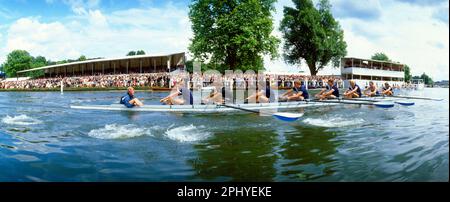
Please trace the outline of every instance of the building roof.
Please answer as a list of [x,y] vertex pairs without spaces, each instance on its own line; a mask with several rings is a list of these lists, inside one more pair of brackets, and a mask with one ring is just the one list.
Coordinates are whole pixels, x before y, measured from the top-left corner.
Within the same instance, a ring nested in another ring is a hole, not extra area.
[[349,59],[359,60],[368,61],[382,63],[390,63],[400,65],[404,65],[398,62],[388,61],[375,60],[369,59],[358,58],[352,57],[345,57],[341,59],[343,59],[346,60],[344,59],[348,59],[351,60]]
[[52,65],[35,68],[26,70],[19,71],[16,73],[22,73],[34,71],[38,70],[42,70],[54,68],[67,66],[84,64],[93,63],[104,62],[115,61],[133,59],[155,58],[159,58],[166,57],[175,56],[179,55],[184,57],[185,53],[186,52],[179,52],[181,53],[176,53],[172,54],[155,56],[145,55],[139,55],[122,57],[114,58],[103,58],[90,60],[80,61],[68,63]]

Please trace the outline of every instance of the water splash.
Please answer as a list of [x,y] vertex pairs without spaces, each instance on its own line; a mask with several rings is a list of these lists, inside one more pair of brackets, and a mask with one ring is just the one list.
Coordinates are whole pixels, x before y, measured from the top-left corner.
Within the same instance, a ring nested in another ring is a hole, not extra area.
[[348,126],[357,125],[361,124],[365,122],[363,119],[359,118],[347,118],[337,117],[333,117],[331,118],[308,118],[304,120],[303,121],[303,122],[314,126],[330,128],[335,127],[344,127]]
[[150,129],[145,128],[141,128],[137,126],[132,124],[124,125],[111,124],[109,125],[105,125],[105,127],[98,129],[91,130],[88,134],[91,138],[92,137],[100,139],[123,139],[137,137],[145,135],[152,135]]
[[39,120],[28,116],[26,115],[22,115],[11,117],[8,115],[2,119],[2,122],[9,125],[31,125],[40,124],[43,122]]
[[191,124],[191,125],[172,128],[169,128],[165,133],[165,134],[169,139],[181,142],[194,142],[203,140],[207,138],[212,134],[203,130],[206,127],[202,126],[197,127]]

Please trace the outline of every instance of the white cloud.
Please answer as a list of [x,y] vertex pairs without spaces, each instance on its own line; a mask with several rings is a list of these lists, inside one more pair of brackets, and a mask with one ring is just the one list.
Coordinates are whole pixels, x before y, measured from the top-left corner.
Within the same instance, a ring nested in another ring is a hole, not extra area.
[[[88,14],[88,10],[97,8],[100,5],[101,1],[102,0],[62,0],[63,3],[69,5],[74,13],[78,15],[84,15]],[[51,0],[52,2],[57,0]]]
[[[4,62],[4,58],[5,56],[6,55],[2,54],[2,51],[0,48],[0,67],[2,63],[3,60]],[[0,47],[4,47],[3,36],[0,32]]]
[[61,59],[62,52],[67,57],[74,57],[79,56],[79,52],[72,46],[74,43],[74,36],[61,22],[43,23],[39,22],[39,18],[21,18],[11,25],[8,31],[8,37],[6,40],[6,48],[2,51],[6,54],[12,51],[12,50],[21,49],[29,51],[32,55],[42,55],[51,58],[56,58]]
[[192,36],[190,28],[190,24],[187,14],[187,8],[178,8],[170,4],[160,9],[155,8],[145,9],[131,9],[105,14],[98,10],[87,10],[85,14],[68,17],[60,21],[44,22],[38,17],[34,17],[22,18],[14,22],[8,29],[6,37],[5,35],[6,46],[0,49],[0,55],[6,55],[11,51],[17,49],[23,49],[29,51],[33,56],[42,55],[53,61],[72,58],[71,59],[77,58],[81,55],[85,55],[89,57],[115,57],[124,56],[129,50],[143,50],[148,54],[163,54],[186,51],[189,44],[189,38]]

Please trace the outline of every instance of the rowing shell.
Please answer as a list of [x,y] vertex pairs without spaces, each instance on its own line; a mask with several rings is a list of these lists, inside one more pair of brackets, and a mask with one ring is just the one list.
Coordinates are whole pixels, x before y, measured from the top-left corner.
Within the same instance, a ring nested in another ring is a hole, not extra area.
[[[241,111],[237,108],[241,108],[251,110],[280,110],[295,109],[311,107],[331,106],[343,104],[352,104],[373,105],[384,108],[388,108],[393,107],[394,103],[392,101],[381,98],[361,99],[356,98],[351,100],[335,100],[313,101],[284,102],[274,103],[243,104],[233,104],[228,107],[221,105],[147,105],[139,107],[128,108],[121,104],[101,105],[73,105],[69,107],[73,109],[94,110],[123,111],[130,111],[153,112],[172,112],[195,113],[205,113],[230,112]],[[384,102],[378,102],[382,100]],[[379,101],[374,103],[373,101]],[[403,105],[407,105],[404,102]]]
[[[73,109],[94,110],[124,111],[131,111],[154,112],[173,112],[196,113],[208,113],[225,112],[229,112],[240,111],[237,109],[231,108],[220,105],[147,105],[139,107],[128,108],[121,104],[112,104],[110,105],[73,105],[69,107]],[[271,103],[249,104],[235,104],[229,106],[234,106],[239,108],[243,108],[251,110],[273,110],[277,109],[281,110],[286,109],[296,109],[309,107],[332,106],[340,104],[338,103],[320,103],[300,101],[301,102],[289,102]]]

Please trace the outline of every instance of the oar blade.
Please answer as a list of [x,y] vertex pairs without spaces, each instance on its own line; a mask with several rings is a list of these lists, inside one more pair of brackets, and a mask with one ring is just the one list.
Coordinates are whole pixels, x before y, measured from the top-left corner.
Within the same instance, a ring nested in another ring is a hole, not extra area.
[[288,122],[292,122],[297,120],[301,117],[303,116],[303,112],[302,114],[294,113],[288,113],[278,112],[280,113],[276,113],[272,115],[280,120]]
[[373,103],[373,105],[374,105],[381,108],[390,108],[394,107],[394,103],[390,102],[376,102],[378,103]]
[[395,103],[400,105],[407,106],[411,106],[415,104],[416,103],[408,101],[402,100],[398,101],[395,101]]

